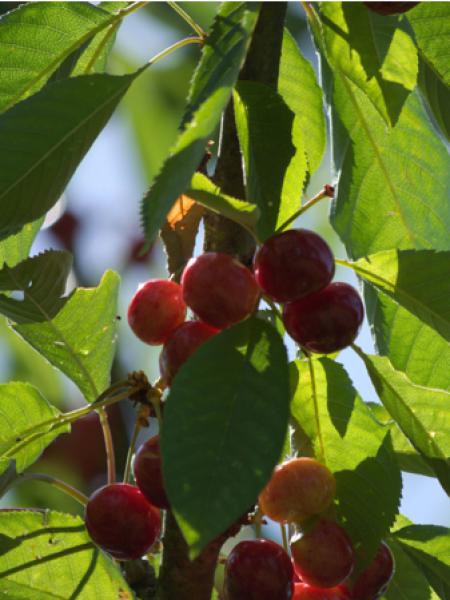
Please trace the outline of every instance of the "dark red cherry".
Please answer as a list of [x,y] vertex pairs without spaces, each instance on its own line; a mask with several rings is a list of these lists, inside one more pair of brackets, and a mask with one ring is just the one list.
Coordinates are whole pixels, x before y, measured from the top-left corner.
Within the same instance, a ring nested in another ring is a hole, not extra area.
[[384,16],[398,14],[406,12],[410,10],[421,2],[364,2],[367,8],[368,8],[372,11]]
[[127,484],[117,483],[104,486],[93,493],[88,502],[85,515],[86,527],[92,540],[101,548],[119,560],[130,560],[139,558],[146,553],[153,544],[160,532],[160,517],[159,510],[150,504],[138,488]]
[[294,594],[292,600],[350,600],[351,598],[348,588],[344,584],[330,588],[320,588],[309,585],[305,583],[300,582],[295,584]]
[[294,229],[273,236],[266,241],[257,252],[254,260],[255,276],[257,283],[266,294],[278,302],[284,302],[296,300],[321,289],[328,285],[333,278],[335,267],[333,254],[325,240],[314,232],[306,229]]
[[154,436],[140,446],[135,456],[134,465],[134,474],[137,485],[141,491],[150,503],[160,508],[165,509],[169,508],[169,502],[165,492],[162,475],[161,459],[159,441],[159,436]]
[[182,324],[172,333],[166,341],[160,355],[159,362],[161,376],[169,386],[178,370],[197,349],[203,343],[208,339],[220,331],[200,321],[190,321]]
[[224,582],[225,596],[227,600],[291,600],[293,591],[293,570],[291,560],[282,547],[272,541],[264,540],[254,540],[250,541],[243,541],[236,545],[228,557],[225,568],[225,578]]
[[148,281],[140,286],[130,302],[128,310],[128,322],[135,335],[143,341],[152,345],[162,344],[172,332],[184,321],[186,314],[186,306],[183,299],[181,286],[173,281],[161,279],[154,279]]
[[386,590],[395,572],[395,565],[393,556],[388,546],[382,542],[372,562],[358,577],[352,589],[352,600],[374,600],[382,596]]
[[357,291],[351,286],[345,283],[337,282],[329,285],[322,290],[299,300],[286,304],[283,311],[283,321],[289,335],[300,345],[307,350],[318,353],[332,353],[348,346],[355,340],[364,317],[364,309],[362,301]]
[[333,521],[322,519],[303,534],[295,536],[291,542],[291,550],[296,572],[304,583],[321,588],[328,588],[336,586],[344,582],[349,576],[353,570],[355,557],[352,542],[343,528]]
[[252,273],[243,265],[227,254],[210,252],[191,259],[188,263],[183,273],[181,281],[185,302],[200,319],[211,326],[220,330],[246,319],[255,310],[259,295],[259,288]]

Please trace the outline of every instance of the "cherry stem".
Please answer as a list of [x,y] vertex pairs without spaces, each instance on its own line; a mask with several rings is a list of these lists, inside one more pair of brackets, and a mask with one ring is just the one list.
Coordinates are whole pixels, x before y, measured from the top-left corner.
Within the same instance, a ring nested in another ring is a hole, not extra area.
[[282,545],[284,549],[287,553],[289,553],[289,549],[288,542],[285,525],[282,523],[280,523],[280,528],[282,540]]
[[114,446],[111,429],[109,424],[107,412],[103,407],[97,410],[99,416],[100,422],[102,429],[104,440],[106,456],[108,484],[111,484],[115,482],[116,475],[115,456]]
[[28,481],[39,481],[47,483],[58,489],[84,506],[88,503],[88,497],[76,488],[57,478],[45,474],[35,473],[26,473],[20,475],[13,483],[20,483]]
[[281,320],[282,318],[282,314],[279,308],[269,297],[265,296],[263,296],[264,301],[269,305],[273,313],[274,312]]
[[175,2],[167,2],[168,6],[174,10],[201,38],[206,38],[206,34],[200,25],[196,23],[192,17],[180,6]]
[[140,415],[138,415],[135,422],[134,427],[130,441],[130,445],[129,445],[124,473],[123,480],[124,483],[128,483],[129,479],[130,479],[132,458],[135,451],[136,442],[140,431],[142,426],[142,423]]
[[329,185],[325,185],[323,189],[315,196],[302,205],[298,211],[297,211],[290,217],[279,227],[277,229],[275,233],[281,232],[301,215],[321,200],[325,198],[333,198],[334,188]]
[[148,61],[147,66],[151,66],[155,64],[165,57],[170,54],[174,51],[180,48],[190,44],[203,44],[204,40],[202,37],[193,37],[191,36],[178,41],[160,52],[153,57]]

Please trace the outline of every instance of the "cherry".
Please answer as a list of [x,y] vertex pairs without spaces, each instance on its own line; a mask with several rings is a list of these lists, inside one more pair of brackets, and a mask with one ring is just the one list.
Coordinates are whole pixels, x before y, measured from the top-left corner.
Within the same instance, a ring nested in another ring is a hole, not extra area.
[[312,458],[302,457],[290,460],[276,467],[268,483],[259,496],[259,504],[262,512],[272,519],[281,523],[286,522],[296,522],[301,523],[312,516],[322,512],[332,503],[335,494],[336,486],[334,477],[327,467]]
[[128,322],[136,336],[148,344],[157,345],[164,343],[170,333],[184,321],[186,314],[186,306],[183,299],[181,286],[175,282],[161,279],[153,279],[139,286],[129,305],[128,312]]
[[382,542],[371,564],[359,575],[352,589],[352,599],[357,600],[375,600],[384,594],[394,574],[395,568],[394,558],[388,546]]
[[224,582],[225,596],[227,600],[291,600],[293,591],[293,567],[289,557],[282,547],[272,541],[264,540],[242,541],[235,546],[229,555],[225,567],[225,578]]
[[356,337],[363,320],[364,310],[361,299],[357,291],[351,285],[339,282],[330,284],[322,290],[299,300],[286,304],[283,311],[283,321],[289,335],[305,349],[317,353],[333,353],[350,345]]
[[354,550],[350,539],[342,527],[336,523],[322,518],[310,529],[301,535],[295,536],[291,542],[291,550],[295,568],[302,581],[310,585],[325,588],[337,586],[346,580],[353,570],[354,564]]
[[320,588],[312,586],[302,582],[298,583],[295,583],[294,594],[292,600],[350,600],[351,596],[345,584],[330,588]]
[[190,321],[182,324],[169,336],[165,343],[159,359],[160,371],[162,377],[169,386],[178,370],[197,349],[201,344],[214,335],[219,331],[200,321]]
[[103,486],[92,494],[87,504],[85,517],[86,527],[92,540],[101,548],[119,560],[130,560],[139,558],[148,551],[160,533],[160,517],[158,509],[151,505],[138,488],[127,484],[117,483]]
[[384,16],[398,14],[406,12],[410,10],[420,3],[418,2],[364,2],[367,8],[368,8],[372,11]]
[[159,441],[159,436],[156,435],[151,438],[141,445],[135,456],[134,463],[134,474],[136,482],[140,490],[151,504],[160,508],[165,509],[169,508],[169,502],[165,492],[162,475],[161,459]]
[[188,262],[181,279],[184,299],[186,303],[201,320],[213,327],[223,329],[247,318],[254,310],[259,297],[259,289],[254,277],[246,267],[230,256],[222,253],[209,252],[192,259]]
[[334,274],[335,267],[333,254],[325,240],[314,232],[306,229],[294,229],[273,236],[266,241],[258,251],[254,261],[256,281],[265,293],[278,302],[292,301],[322,289],[330,283]]

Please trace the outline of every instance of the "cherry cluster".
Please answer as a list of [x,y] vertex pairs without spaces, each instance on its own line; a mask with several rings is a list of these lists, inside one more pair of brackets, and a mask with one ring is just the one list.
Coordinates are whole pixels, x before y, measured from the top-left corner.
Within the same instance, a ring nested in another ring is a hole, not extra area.
[[382,543],[370,565],[356,577],[352,578],[355,561],[355,553],[351,540],[343,528],[329,516],[323,515],[332,512],[331,507],[334,498],[336,485],[333,474],[323,465],[313,458],[302,457],[290,460],[276,467],[269,482],[259,496],[259,506],[262,513],[281,524],[293,524],[298,531],[292,538],[290,544],[291,559],[283,548],[274,542],[263,540],[244,541],[235,546],[227,560],[225,570],[224,591],[226,600],[375,600],[384,593],[393,575],[395,562],[387,545]]

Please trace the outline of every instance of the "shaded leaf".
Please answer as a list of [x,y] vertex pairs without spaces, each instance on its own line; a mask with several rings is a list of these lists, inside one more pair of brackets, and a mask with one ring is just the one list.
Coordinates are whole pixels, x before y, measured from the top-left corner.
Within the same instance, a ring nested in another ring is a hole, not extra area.
[[423,57],[439,76],[446,85],[450,86],[450,68],[448,58],[448,43],[450,32],[450,6],[445,2],[420,2],[418,6],[412,11],[408,13],[408,20],[413,28],[417,44]]
[[274,328],[266,322],[251,317],[244,322],[225,330],[202,345],[180,370],[173,382],[165,408],[162,435],[162,451],[165,484],[174,514],[191,549],[192,556],[196,556],[206,544],[230,526],[254,505],[258,494],[267,481],[281,454],[287,429],[289,412],[288,368],[286,352],[281,338]]
[[6,75],[0,79],[0,111],[6,110],[19,101],[37,91],[50,76],[57,66],[97,32],[114,22],[117,18],[101,8],[86,2],[60,2],[56,3],[32,2],[23,5],[1,18],[0,23],[0,71]]
[[433,588],[440,598],[448,598],[450,594],[450,531],[448,528],[432,525],[411,525],[401,529],[395,533],[395,540],[400,544],[402,548],[426,577]]
[[[40,425],[61,414],[58,410],[47,401],[36,388],[26,383],[18,382],[12,382],[0,385],[0,465],[3,470],[9,469],[11,459],[15,459],[15,469],[18,474],[35,462],[45,448],[61,433],[70,430],[67,425],[54,429],[49,433],[38,437],[32,442],[20,447],[25,432],[36,426]],[[38,428],[41,434],[49,430],[49,426],[44,425]]]
[[441,336],[450,341],[450,252],[436,252],[432,250],[387,250],[360,259],[353,263],[345,261],[346,265],[354,269],[358,275],[386,293],[401,305],[438,332]]
[[383,405],[402,431],[434,472],[447,493],[450,494],[450,415],[448,409],[449,393],[439,389],[431,389],[416,385],[409,381],[405,374],[395,370],[387,358],[373,355],[367,355],[357,348],[358,355],[362,358]]
[[291,411],[294,421],[312,442],[316,457],[327,465],[336,477],[337,487],[336,497],[338,514],[352,538],[356,547],[364,549],[361,553],[368,561],[373,556],[382,538],[388,533],[397,513],[401,495],[401,480],[399,468],[393,451],[388,427],[376,422],[354,388],[349,377],[342,366],[329,358],[320,358],[309,361],[295,360],[295,368],[298,372],[297,381],[291,405]]
[[290,218],[301,206],[301,195],[306,175],[306,158],[302,142],[303,133],[299,126],[295,127],[295,116],[279,94],[270,87],[256,82],[242,81],[237,84],[234,94],[234,104],[237,130],[244,164],[247,200],[259,207],[260,215],[257,225],[258,236],[263,240],[270,236]]
[[185,128],[179,137],[156,179],[144,198],[141,207],[144,230],[148,240],[152,240],[164,222],[166,215],[175,201],[181,194],[186,192],[193,174],[200,163],[208,140],[218,125],[222,113],[230,97],[232,88],[242,66],[259,10],[258,4],[240,2],[222,3],[202,51],[202,55],[191,85],[186,114],[184,120]]
[[88,401],[92,402],[109,385],[111,364],[114,356],[116,336],[116,316],[119,279],[118,274],[107,270],[97,288],[78,288],[55,317],[50,320],[36,324],[27,324],[15,325],[14,329],[32,346],[52,364],[74,381]]
[[316,171],[322,159],[326,144],[326,125],[323,104],[322,91],[316,80],[316,74],[310,62],[303,57],[293,37],[286,29],[283,38],[280,64],[279,69],[278,92],[296,117],[293,127],[298,127],[299,131],[296,137],[301,140],[308,162],[308,171],[310,175]]
[[0,160],[2,167],[0,174],[0,200],[2,207],[0,222],[0,239],[15,233],[25,224],[35,220],[47,212],[57,201],[82,158],[105,125],[121,98],[139,72],[126,76],[95,75],[59,80],[46,87],[35,95],[25,100],[0,116]]
[[387,592],[382,596],[387,600],[437,600],[437,597],[430,587],[426,578],[421,571],[404,550],[397,540],[391,538],[388,542],[389,547],[393,553],[395,562],[395,570],[393,579],[390,583]]
[[20,510],[1,510],[0,515],[0,552],[1,556],[0,575],[2,582],[2,591],[9,598],[45,600],[56,599],[67,600],[75,598],[86,600],[97,600],[100,590],[102,597],[120,600],[131,600],[134,596],[120,572],[111,559],[93,545],[80,518],[54,511]]
[[322,2],[320,6],[323,38],[327,58],[332,69],[350,81],[365,95],[388,124],[393,125],[397,122],[404,103],[410,93],[416,86],[418,67],[417,50],[413,41],[408,33],[402,29],[401,23],[396,17],[387,18],[368,10],[364,3],[336,2]]
[[419,60],[419,84],[422,95],[426,100],[429,108],[440,131],[444,135],[449,142],[450,140],[450,90],[440,79],[435,72],[424,60]]
[[66,283],[72,264],[72,257],[69,252],[50,250],[21,262],[13,268],[5,265],[0,272],[0,291],[15,292],[23,292],[23,299],[17,299],[0,293],[0,312],[16,323],[29,323],[45,321],[54,317],[65,304],[67,297],[62,297],[65,291]]

